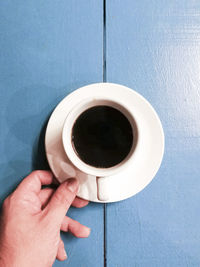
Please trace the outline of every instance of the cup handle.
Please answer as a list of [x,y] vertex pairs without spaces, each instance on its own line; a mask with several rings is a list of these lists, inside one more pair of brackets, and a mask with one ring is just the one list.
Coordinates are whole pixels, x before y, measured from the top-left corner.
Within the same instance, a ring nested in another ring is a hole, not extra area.
[[98,200],[103,201],[107,201],[109,198],[108,190],[108,186],[106,180],[107,177],[96,177],[97,187],[97,196]]

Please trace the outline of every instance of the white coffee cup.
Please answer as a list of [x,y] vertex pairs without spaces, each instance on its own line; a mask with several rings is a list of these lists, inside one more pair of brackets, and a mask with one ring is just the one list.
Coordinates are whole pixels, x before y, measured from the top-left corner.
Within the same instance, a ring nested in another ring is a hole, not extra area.
[[[67,156],[73,165],[81,171],[92,176],[96,177],[97,185],[97,198],[102,201],[105,201],[109,199],[109,194],[106,181],[108,177],[120,172],[130,164],[137,150],[138,139],[139,139],[137,123],[135,119],[124,104],[122,104],[118,101],[113,100],[107,97],[95,96],[96,97],[83,99],[83,100],[71,110],[65,120],[62,133],[62,140],[65,152]],[[72,132],[73,126],[77,118],[86,110],[90,108],[96,106],[100,106],[98,105],[103,105],[112,107],[118,110],[125,115],[125,116],[129,121],[132,128],[133,135],[134,137],[132,145],[128,154],[125,159],[118,164],[112,167],[106,168],[98,168],[87,164],[81,160],[75,151],[72,143]]]

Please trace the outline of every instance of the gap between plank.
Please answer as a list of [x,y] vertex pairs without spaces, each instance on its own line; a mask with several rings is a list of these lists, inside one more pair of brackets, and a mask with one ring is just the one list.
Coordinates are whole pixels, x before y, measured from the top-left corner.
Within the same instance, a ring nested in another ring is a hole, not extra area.
[[[105,82],[107,81],[106,70],[106,0],[103,0],[103,82]],[[103,215],[104,225],[104,267],[107,267],[107,231],[106,227],[107,223],[106,224],[107,219],[106,204],[104,204],[104,211]]]
[[107,82],[106,67],[106,0],[103,0],[103,82]]
[[107,213],[107,205],[105,202],[104,207],[104,216],[103,214],[104,220],[104,267],[107,267],[107,246],[106,242],[107,244],[107,237],[106,239],[107,235],[106,221],[107,221],[106,219],[107,215],[106,217]]

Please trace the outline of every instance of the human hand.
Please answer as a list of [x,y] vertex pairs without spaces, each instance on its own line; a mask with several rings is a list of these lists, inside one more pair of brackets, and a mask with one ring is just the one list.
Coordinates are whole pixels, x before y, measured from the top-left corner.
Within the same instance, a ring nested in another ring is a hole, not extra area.
[[78,181],[73,178],[69,179],[63,183],[55,190],[49,188],[41,189],[42,185],[48,185],[52,183],[53,179],[53,175],[48,171],[35,171],[26,177],[12,194],[5,199],[2,208],[2,215],[0,219],[0,266],[11,267],[30,267],[35,266],[40,267],[52,266],[55,259],[64,260],[67,258],[63,242],[60,236],[60,230],[67,232],[68,230],[77,237],[88,237],[90,233],[90,229],[69,217],[65,216],[71,204],[77,207],[82,207],[88,204],[87,201],[75,198],[78,188]]

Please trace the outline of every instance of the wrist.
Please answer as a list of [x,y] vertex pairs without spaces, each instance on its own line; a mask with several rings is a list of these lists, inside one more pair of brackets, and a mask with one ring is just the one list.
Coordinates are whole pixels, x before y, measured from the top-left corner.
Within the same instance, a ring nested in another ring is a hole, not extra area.
[[0,251],[0,267],[21,267],[30,266],[28,265],[24,265],[24,261],[20,261],[17,257],[14,256],[16,255],[10,255],[4,252]]
[[16,267],[18,266],[13,262],[15,261],[12,261],[9,257],[5,257],[5,256],[1,254],[0,259],[0,266],[11,267],[15,266]]

